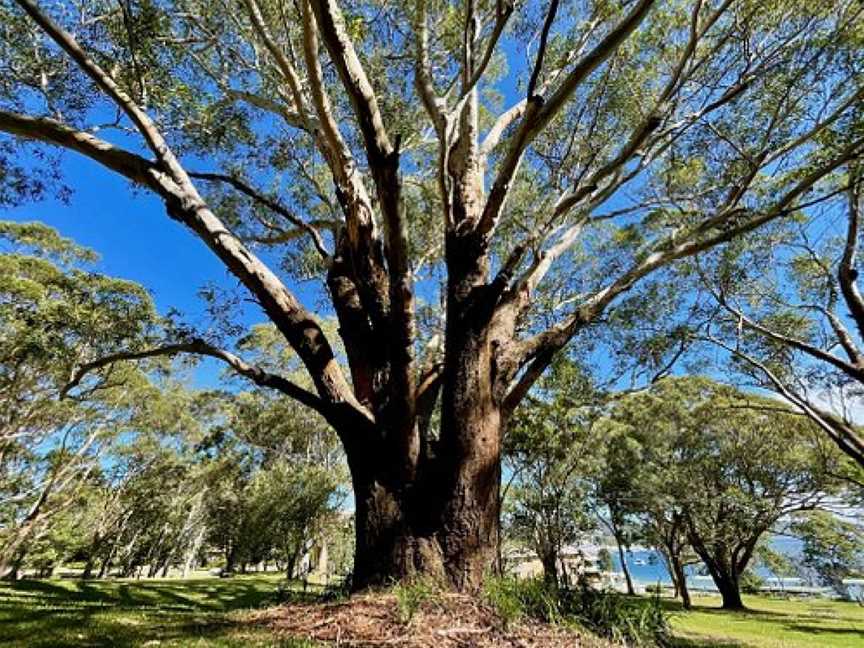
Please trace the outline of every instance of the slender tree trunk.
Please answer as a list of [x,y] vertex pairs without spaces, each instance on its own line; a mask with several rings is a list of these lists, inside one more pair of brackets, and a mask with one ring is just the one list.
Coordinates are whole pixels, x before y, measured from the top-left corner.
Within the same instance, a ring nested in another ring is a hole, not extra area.
[[635,596],[635,590],[629,568],[626,561],[623,542],[619,533],[614,533],[622,570],[625,576],[626,586],[628,595]]
[[553,551],[542,551],[540,557],[544,572],[544,580],[551,585],[557,586],[559,583],[558,559],[557,552]]
[[120,535],[118,531],[117,538],[112,542],[108,552],[101,564],[97,577],[100,579],[105,577],[110,569],[110,567],[116,553],[119,542],[118,541]]
[[296,572],[296,560],[295,555],[291,554],[288,559],[285,566],[285,573],[286,579],[290,580],[295,578]]
[[81,574],[81,579],[86,580],[92,578],[92,573],[94,565],[95,560],[95,556],[91,547],[91,551],[88,554],[86,562]]
[[27,553],[27,548],[19,544],[15,552],[8,561],[4,562],[2,567],[3,571],[0,574],[0,579],[14,582],[18,580],[20,571]]
[[182,578],[187,578],[193,567],[206,533],[206,527],[202,526],[198,533],[197,533],[193,542],[187,551],[182,572]]
[[658,547],[657,550],[661,555],[668,572],[669,573],[673,588],[673,598],[678,598],[679,594],[679,587],[678,580],[671,556],[672,554],[668,547]]
[[674,579],[676,586],[676,597],[680,594],[684,610],[690,610],[692,605],[686,580],[686,574],[679,556],[673,554],[670,558]]
[[[27,550],[26,544],[30,539],[42,514],[42,509],[54,488],[56,475],[53,475],[47,482],[40,495],[20,525],[14,532],[12,539],[3,549],[4,554],[0,556],[0,578],[6,578],[11,574],[10,580],[15,580],[17,571],[21,563],[14,557],[21,556],[21,561]],[[15,563],[10,566],[10,562],[15,558]]]

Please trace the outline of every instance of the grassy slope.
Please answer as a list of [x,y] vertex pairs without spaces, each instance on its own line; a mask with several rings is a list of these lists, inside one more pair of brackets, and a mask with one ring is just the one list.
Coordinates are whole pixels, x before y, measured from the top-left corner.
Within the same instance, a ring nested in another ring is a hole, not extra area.
[[80,582],[67,580],[29,581],[14,584],[0,583],[0,643],[3,647],[54,648],[77,646],[121,648],[146,645],[165,647],[254,647],[311,648],[313,644],[302,642],[275,642],[266,630],[243,624],[238,614],[232,611],[265,606],[272,602],[279,576],[247,576],[221,580],[212,578],[189,580]]
[[720,601],[718,597],[698,597],[694,599],[694,609],[688,613],[682,612],[680,606],[669,606],[673,611],[672,624],[676,637],[680,638],[678,646],[691,648],[864,648],[864,608],[855,603],[823,600],[785,600],[745,595],[744,601],[749,611],[739,613],[725,612],[719,609]]

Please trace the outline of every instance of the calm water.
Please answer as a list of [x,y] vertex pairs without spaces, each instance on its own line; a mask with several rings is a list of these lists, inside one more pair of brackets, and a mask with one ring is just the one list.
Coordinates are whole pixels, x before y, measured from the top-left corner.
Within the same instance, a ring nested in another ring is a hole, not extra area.
[[[625,554],[629,570],[634,581],[644,586],[658,583],[671,585],[671,578],[659,553],[653,550],[635,550]],[[793,538],[779,537],[771,541],[772,548],[791,557],[798,555],[800,543]],[[698,566],[690,566],[688,570],[688,580],[692,588],[698,588],[715,589],[710,577],[699,577]],[[617,550],[610,548],[615,566],[615,571],[621,571]],[[773,578],[773,574],[761,569],[756,572],[764,578]]]

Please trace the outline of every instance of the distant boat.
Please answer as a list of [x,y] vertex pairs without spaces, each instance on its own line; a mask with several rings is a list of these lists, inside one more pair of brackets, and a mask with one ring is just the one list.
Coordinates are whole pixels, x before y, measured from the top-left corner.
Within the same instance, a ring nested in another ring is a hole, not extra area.
[[646,561],[642,559],[637,559],[633,561],[633,564],[637,566],[643,566],[648,565]]

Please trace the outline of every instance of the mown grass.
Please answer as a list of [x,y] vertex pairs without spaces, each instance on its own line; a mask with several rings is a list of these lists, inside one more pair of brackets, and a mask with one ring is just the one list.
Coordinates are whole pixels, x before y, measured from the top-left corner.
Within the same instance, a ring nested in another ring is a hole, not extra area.
[[122,648],[134,646],[240,648],[313,648],[313,643],[294,640],[276,640],[267,629],[243,622],[243,611],[274,604],[279,578],[275,575],[253,575],[228,579],[204,578],[188,580],[116,581],[36,580],[0,584],[0,645],[21,648],[103,647]]
[[788,600],[758,596],[744,596],[744,602],[749,610],[742,612],[728,612],[721,610],[719,597],[696,597],[692,611],[684,612],[678,603],[667,603],[678,648],[864,648],[864,608],[855,603],[825,600]]
[[[186,580],[108,581],[49,580],[0,583],[0,644],[5,648],[59,648],[155,646],[173,648],[313,648],[322,645],[300,640],[276,639],[267,628],[248,623],[244,618],[246,611],[275,604],[280,577],[276,575],[251,575],[229,579],[203,578]],[[663,601],[671,616],[676,648],[864,648],[864,608],[854,603],[819,600],[786,600],[745,596],[746,612],[724,612],[717,597],[696,597],[693,611],[684,612],[676,602]]]

